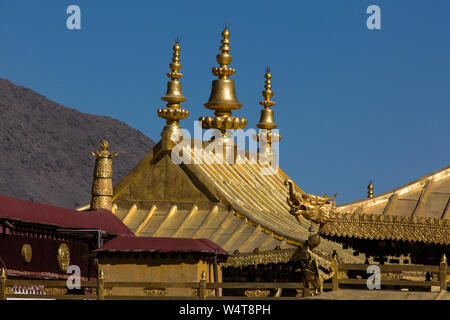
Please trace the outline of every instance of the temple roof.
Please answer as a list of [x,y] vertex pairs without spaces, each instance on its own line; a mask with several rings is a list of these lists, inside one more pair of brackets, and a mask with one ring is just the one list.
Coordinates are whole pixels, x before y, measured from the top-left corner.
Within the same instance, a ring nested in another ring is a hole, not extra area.
[[[268,250],[296,248],[308,238],[310,223],[306,220],[300,223],[291,215],[286,200],[289,191],[283,182],[289,177],[279,168],[275,170],[260,163],[250,163],[248,151],[240,164],[209,164],[205,161],[189,164],[175,164],[159,142],[130,173],[115,186],[113,200],[115,213],[137,236],[162,237],[208,238],[229,252],[252,253],[256,248],[260,251]],[[343,250],[341,245],[325,239],[317,249],[327,255],[337,250],[342,261],[353,262],[360,262],[361,257],[354,257],[352,250]],[[186,139],[186,143],[183,149],[184,154],[191,154],[194,158],[202,156],[207,160],[209,156],[203,152],[207,142],[200,142],[201,149],[193,147],[195,141]],[[299,187],[295,186],[298,192],[303,192]]]
[[80,229],[99,229],[110,234],[119,235],[134,235],[116,216],[105,210],[96,210],[85,212],[74,210],[43,204],[35,203],[6,196],[0,194],[0,220],[4,219],[57,227]]
[[219,246],[207,239],[196,239],[176,238],[154,237],[119,236],[111,240],[101,247],[92,252],[140,252],[163,253],[185,253],[189,252],[196,253],[202,253],[224,255],[229,255],[229,253],[224,250]]
[[328,236],[349,237],[368,239],[388,239],[450,245],[450,165],[430,174],[398,188],[375,197],[354,202],[336,207],[336,212],[320,229],[320,233]]
[[[213,129],[219,133],[209,142],[191,139],[181,131],[180,121],[188,117],[189,111],[180,106],[187,99],[181,94],[180,45],[176,40],[169,78],[166,95],[160,99],[167,102],[166,107],[158,109],[158,115],[167,121],[161,133],[161,140],[128,175],[114,187],[113,212],[139,237],[207,238],[231,253],[240,253],[280,249],[298,248],[309,238],[309,221],[298,221],[290,214],[287,202],[288,189],[283,183],[289,178],[281,168],[275,168],[249,159],[258,159],[251,153],[238,149],[234,144],[234,135],[229,131],[244,129],[248,119],[232,114],[243,106],[236,97],[234,81],[230,78],[237,70],[229,66],[232,61],[229,30],[225,27],[222,33],[220,52],[216,57],[219,66],[212,68],[212,73],[218,78],[212,81],[210,99],[203,105],[214,112],[214,116],[203,116],[199,118],[202,129]],[[258,128],[271,130],[277,127],[273,120],[272,82],[272,76],[267,68],[265,77],[266,84],[261,104],[264,108]],[[360,262],[362,258],[353,257],[353,252],[332,241],[324,240],[316,250],[328,255],[336,250],[343,261]],[[280,135],[274,131],[251,136],[261,142],[266,142],[262,152],[266,158],[276,154],[272,147],[272,142],[279,141]],[[216,145],[225,146],[227,154],[234,157],[232,163],[218,163],[214,159],[221,151],[207,152]],[[300,193],[304,193],[295,183],[292,188]],[[182,143],[178,140],[183,136]]]

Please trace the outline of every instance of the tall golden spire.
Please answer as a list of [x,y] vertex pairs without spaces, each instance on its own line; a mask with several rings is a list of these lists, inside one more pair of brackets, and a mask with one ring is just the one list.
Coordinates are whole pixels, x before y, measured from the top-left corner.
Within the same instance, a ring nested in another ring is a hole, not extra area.
[[92,196],[90,208],[91,210],[104,209],[110,211],[112,210],[112,198],[113,194],[112,177],[112,159],[116,157],[119,154],[108,151],[109,145],[106,140],[102,140],[100,144],[101,151],[92,152],[92,154],[96,159],[94,171],[94,178],[92,186]]
[[214,117],[200,117],[200,120],[204,129],[219,129],[225,137],[226,129],[244,129],[247,124],[247,119],[232,116],[232,110],[240,109],[242,105],[237,99],[235,91],[234,81],[228,78],[235,73],[235,69],[228,66],[232,60],[232,55],[229,53],[230,49],[230,42],[229,38],[230,34],[229,30],[225,28],[222,33],[222,44],[220,48],[221,52],[215,57],[220,66],[212,68],[212,73],[218,77],[218,79],[212,81],[212,89],[209,101],[203,105],[208,109],[214,110]]
[[182,94],[181,82],[179,80],[184,75],[178,71],[181,69],[180,58],[180,48],[179,39],[176,39],[175,45],[173,47],[173,54],[172,63],[169,64],[171,71],[166,74],[170,79],[167,84],[167,90],[166,95],[161,98],[162,100],[167,102],[166,107],[158,109],[158,116],[162,118],[166,119],[166,125],[161,133],[163,148],[168,149],[176,143],[178,139],[174,134],[179,137],[181,136],[181,132],[179,124],[179,121],[189,117],[189,111],[185,109],[181,108],[181,103],[187,100]]
[[373,198],[373,191],[374,187],[372,183],[372,180],[370,180],[369,185],[367,187],[368,191],[368,195],[367,198]]
[[262,141],[265,148],[264,153],[269,156],[272,154],[272,142],[276,142],[281,140],[281,135],[271,131],[278,127],[274,120],[274,111],[270,108],[276,104],[276,103],[270,99],[273,95],[272,86],[270,68],[267,66],[265,76],[265,89],[262,93],[264,99],[258,103],[264,107],[261,111],[261,115],[259,123],[256,126],[260,129],[264,130],[263,132],[259,132],[256,136],[257,141],[260,142]]

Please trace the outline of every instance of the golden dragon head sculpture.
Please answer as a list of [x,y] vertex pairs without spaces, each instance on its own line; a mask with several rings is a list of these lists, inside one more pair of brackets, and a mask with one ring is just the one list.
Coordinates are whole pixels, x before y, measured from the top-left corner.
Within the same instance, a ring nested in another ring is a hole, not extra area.
[[338,194],[328,198],[326,194],[321,196],[298,192],[294,190],[294,184],[292,180],[286,178],[284,185],[289,187],[289,197],[287,198],[287,202],[290,207],[290,214],[294,215],[300,223],[300,215],[311,221],[321,224],[326,222],[334,211],[336,207],[335,201],[332,201]]

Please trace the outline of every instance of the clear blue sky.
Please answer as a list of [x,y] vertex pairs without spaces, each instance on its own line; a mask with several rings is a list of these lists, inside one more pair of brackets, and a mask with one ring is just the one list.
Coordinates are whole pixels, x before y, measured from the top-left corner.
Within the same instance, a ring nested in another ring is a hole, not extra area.
[[[209,99],[212,77],[211,67],[215,67],[222,27],[226,21],[229,26],[237,95],[244,107],[233,114],[247,117],[250,127],[254,127],[259,119],[261,92],[264,82],[264,68],[269,65],[272,71],[276,121],[283,136],[280,147],[280,165],[306,191],[310,193],[339,193],[337,203],[343,203],[364,198],[369,179],[373,178],[376,195],[449,165],[450,156],[450,0],[390,1],[316,1],[205,1],[100,1],[74,0],[70,1],[0,0],[0,76],[20,85],[30,88],[61,104],[89,113],[110,116],[123,121],[157,141],[164,123],[156,114],[157,109],[165,104],[159,98],[165,94],[168,68],[175,36],[181,37],[182,52],[183,92],[188,100],[183,104],[192,114],[182,125],[189,129],[199,116],[213,114],[202,106]],[[67,30],[66,25],[66,9],[72,3],[81,7],[81,30]],[[366,26],[366,9],[371,3],[381,7],[381,30],[368,30]]]

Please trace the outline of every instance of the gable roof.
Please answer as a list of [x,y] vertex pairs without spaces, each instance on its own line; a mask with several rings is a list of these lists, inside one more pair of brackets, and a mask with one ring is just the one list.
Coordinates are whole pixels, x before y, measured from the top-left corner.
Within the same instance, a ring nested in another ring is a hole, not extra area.
[[121,235],[134,235],[115,215],[110,212],[105,210],[99,210],[83,212],[44,204],[35,203],[2,195],[0,195],[0,219],[5,219],[51,226],[56,227],[79,229],[99,229],[105,231],[110,234]]
[[[216,164],[205,161],[197,161],[190,164],[182,163],[178,165],[171,160],[170,152],[163,150],[159,142],[131,172],[114,187],[113,202],[115,206],[114,213],[138,236],[152,236],[199,238],[208,238],[230,252],[238,251],[242,253],[249,253],[255,250],[272,250],[278,247],[282,249],[296,248],[308,238],[310,223],[306,219],[299,223],[289,212],[289,207],[286,201],[289,194],[284,182],[288,177],[281,168],[275,170],[260,163],[250,163],[248,151],[240,163],[228,164]],[[342,261],[353,262],[360,262],[363,258],[353,256],[353,251],[343,249],[341,245],[325,239],[317,249],[327,255],[337,250]],[[203,153],[208,143],[186,139],[187,143],[183,147],[182,153],[191,155],[193,159],[211,160],[210,155]],[[186,193],[193,194],[192,198],[180,201]],[[198,197],[194,190],[200,191],[205,197]],[[303,192],[299,187],[295,186],[297,192]],[[187,184],[187,188],[182,189],[181,184]],[[204,148],[195,148],[196,143]]]
[[450,197],[450,165],[432,173],[392,190],[369,199],[364,199],[346,204],[337,207],[337,212],[357,212],[365,214],[386,215],[392,215],[408,217],[424,217],[442,219],[450,219],[450,209],[449,205]]
[[190,252],[195,253],[202,253],[224,255],[229,255],[229,253],[224,250],[219,246],[207,239],[168,238],[164,237],[145,237],[123,236],[119,236],[111,240],[101,247],[92,252],[140,252],[163,253],[186,253]]
[[336,212],[320,229],[321,235],[367,239],[388,239],[450,245],[450,165],[430,174],[398,188],[369,199],[365,199],[347,204],[338,206]]

